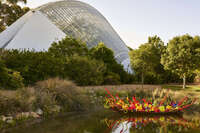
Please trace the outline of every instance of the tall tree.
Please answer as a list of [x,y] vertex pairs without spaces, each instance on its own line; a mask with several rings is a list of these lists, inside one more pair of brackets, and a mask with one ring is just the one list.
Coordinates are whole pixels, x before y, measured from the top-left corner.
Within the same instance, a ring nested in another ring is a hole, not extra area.
[[54,42],[48,50],[54,57],[68,57],[77,55],[82,56],[87,56],[88,54],[88,49],[86,45],[86,44],[81,41],[74,38],[68,37],[65,38],[58,42]]
[[164,66],[164,68],[173,72],[179,75],[183,80],[183,88],[187,87],[186,86],[186,77],[190,74],[194,72],[194,70],[200,67],[200,38],[199,36],[193,37],[187,34],[186,35],[174,37],[172,40],[170,40],[167,46],[167,48],[165,52],[162,56],[161,62]]
[[155,63],[158,59],[159,60],[157,56],[151,52],[153,47],[147,43],[148,44],[144,44],[139,47],[139,49],[132,50],[129,54],[130,56],[131,61],[131,65],[133,69],[136,73],[141,75],[141,76],[142,88],[144,83],[144,78],[147,73],[155,71],[154,70],[155,65],[154,61]]
[[[104,43],[100,42],[97,46],[94,47],[89,50],[89,53],[91,57],[97,60],[103,61],[105,63],[107,70],[106,68],[106,72],[104,76],[105,78],[108,77],[116,77],[116,79],[119,79],[120,76],[120,80],[121,83],[130,83],[132,79],[131,80],[132,76],[131,78],[132,75],[127,73],[124,69],[122,65],[117,62],[115,58],[114,53],[112,50],[107,47],[106,46]],[[115,76],[118,75],[119,75],[119,76]]]
[[148,42],[142,45],[137,49],[130,52],[131,63],[132,67],[136,73],[140,75],[142,81],[142,85],[144,83],[144,79],[145,75],[149,74],[154,75],[156,77],[164,71],[163,67],[160,62],[162,52],[163,52],[165,48],[164,43],[158,36],[148,37]]
[[4,31],[5,29],[13,23],[19,18],[25,14],[25,13],[29,11],[29,9],[30,8],[26,7],[23,8],[18,5],[18,2],[22,2],[26,3],[26,0],[5,0],[4,2],[0,1],[0,32]]

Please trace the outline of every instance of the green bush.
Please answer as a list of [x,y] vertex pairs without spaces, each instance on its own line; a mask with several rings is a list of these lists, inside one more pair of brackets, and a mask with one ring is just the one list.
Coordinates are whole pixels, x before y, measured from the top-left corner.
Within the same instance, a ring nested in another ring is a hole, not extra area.
[[23,79],[19,72],[11,70],[11,69],[6,68],[6,67],[1,59],[0,60],[0,90],[1,88],[8,89],[15,89],[23,87]]
[[[1,80],[0,86],[2,86],[6,89],[8,88],[15,89],[23,86],[21,82],[26,86],[30,85],[34,85],[36,82],[45,80],[49,78],[59,77],[64,79],[67,78],[74,81],[79,85],[101,85],[104,81],[105,76],[108,80],[115,77],[119,75],[118,79],[112,81],[112,85],[113,83],[120,84],[116,81],[119,79],[121,83],[128,83],[132,82],[131,75],[125,72],[122,65],[117,63],[114,57],[114,54],[112,50],[108,48],[102,43],[98,45],[90,50],[88,50],[86,44],[80,41],[73,38],[66,37],[66,38],[62,40],[57,43],[53,43],[51,47],[47,51],[43,51],[37,52],[33,50],[1,50],[0,53],[0,64],[5,64],[0,66],[0,82]],[[107,74],[109,73],[113,73],[112,76]]]
[[50,54],[51,53],[54,57],[64,58],[67,57],[79,55],[80,56],[87,56],[88,54],[88,49],[86,45],[86,44],[79,40],[73,38],[67,37],[57,43],[55,41],[48,50]]
[[105,67],[103,62],[95,60],[96,59],[91,59],[87,57],[73,56],[75,57],[68,58],[67,62],[65,66],[65,70],[66,74],[69,78],[71,80],[72,80],[79,85],[101,85],[99,84],[103,83],[103,75],[105,71]]
[[132,78],[131,74],[128,74],[124,69],[122,65],[118,63],[117,62],[114,56],[114,52],[110,49],[106,47],[103,43],[99,43],[98,45],[89,50],[89,55],[90,53],[91,58],[93,58],[97,60],[103,61],[106,66],[107,69],[106,70],[105,77],[111,77],[110,75],[106,75],[108,72],[108,74],[110,73],[114,73],[120,76],[120,82],[123,83],[131,83],[133,79]]
[[121,84],[120,83],[120,76],[118,74],[110,72],[110,73],[107,74],[104,78],[104,84],[113,85]]
[[12,69],[7,69],[8,73],[8,79],[7,86],[4,87],[7,89],[15,89],[22,88],[24,86],[23,82],[23,78],[20,74],[19,72],[11,70]]
[[5,62],[6,67],[13,70],[20,72],[21,76],[24,78],[24,84],[26,85],[33,84],[38,81],[48,79],[48,78],[53,77],[62,76],[63,66],[64,62],[62,59],[53,57],[52,55],[47,52],[38,52],[26,50],[10,50],[8,51],[7,51],[3,58]]

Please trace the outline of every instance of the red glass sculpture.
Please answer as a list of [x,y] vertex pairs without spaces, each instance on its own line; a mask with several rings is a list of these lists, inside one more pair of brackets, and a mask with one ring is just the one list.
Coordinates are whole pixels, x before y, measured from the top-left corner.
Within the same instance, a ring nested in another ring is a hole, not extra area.
[[186,101],[190,99],[186,96],[178,102],[172,101],[171,102],[166,104],[165,102],[168,96],[167,93],[165,96],[161,101],[156,104],[155,105],[152,101],[148,101],[145,99],[139,100],[138,101],[134,95],[131,99],[127,97],[125,100],[124,100],[117,95],[115,97],[111,94],[109,90],[105,88],[106,91],[108,95],[106,95],[104,107],[107,108],[109,108],[113,110],[125,113],[176,113],[180,112],[184,109],[188,108],[190,106],[195,103],[196,99],[191,100],[189,103]]

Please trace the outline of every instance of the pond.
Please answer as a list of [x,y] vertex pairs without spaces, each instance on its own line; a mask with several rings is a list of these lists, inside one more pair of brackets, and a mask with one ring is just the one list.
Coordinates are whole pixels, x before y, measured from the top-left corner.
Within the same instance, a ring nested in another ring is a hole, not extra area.
[[95,111],[91,113],[70,113],[54,118],[45,120],[39,123],[27,126],[24,125],[6,132],[7,133],[200,133],[200,119],[196,118],[190,120],[186,119],[181,116],[144,116],[134,115],[130,116],[126,115],[126,116],[119,114],[119,113],[106,110],[101,111]]

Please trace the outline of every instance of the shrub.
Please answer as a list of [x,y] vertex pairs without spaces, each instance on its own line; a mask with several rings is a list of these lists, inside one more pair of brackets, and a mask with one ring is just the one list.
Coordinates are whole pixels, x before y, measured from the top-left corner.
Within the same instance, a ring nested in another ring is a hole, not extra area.
[[24,110],[22,111],[32,111],[36,109],[35,104],[37,104],[36,101],[37,97],[36,96],[36,92],[34,87],[28,87],[24,88],[21,88],[17,90],[17,92],[16,97],[19,102],[20,102],[21,108],[22,109]]
[[23,79],[19,72],[15,71],[12,70],[5,67],[5,65],[4,65],[2,60],[0,58],[0,88],[9,89],[16,89],[22,87],[23,87]]
[[20,72],[20,73],[24,79],[24,84],[26,85],[33,84],[38,81],[47,79],[53,77],[62,76],[63,66],[64,61],[62,59],[53,57],[47,52],[38,52],[26,50],[8,50],[10,51],[6,51],[6,53],[3,57],[6,67],[13,70]]
[[87,56],[88,54],[88,49],[86,45],[86,44],[81,41],[74,38],[67,37],[57,43],[55,41],[48,50],[50,54],[51,53],[54,57],[60,57],[58,58],[67,57],[78,55],[81,56]]
[[18,112],[24,112],[35,111],[38,109],[42,109],[44,113],[45,116],[45,114],[49,114],[56,113],[62,111],[79,111],[88,110],[91,105],[89,104],[90,102],[89,97],[85,94],[87,94],[87,91],[85,91],[76,86],[72,81],[60,79],[58,78],[54,78],[43,81],[37,82],[35,86],[33,87],[29,87],[18,89],[14,95],[12,96],[6,97],[0,94],[0,115],[10,114],[14,114]]
[[88,101],[89,102],[87,97],[84,94],[81,89],[78,88],[72,81],[59,79],[60,78],[52,78],[54,79],[50,79],[43,81],[37,83],[35,89],[36,87],[37,97],[38,97],[37,102],[39,107],[43,109],[48,110],[48,108],[50,108],[56,105],[63,107],[64,110],[71,111],[79,111],[86,108],[84,107],[87,106]]
[[[97,60],[103,61],[106,66],[106,73],[114,73],[120,76],[120,82],[123,83],[128,83],[132,82],[132,80],[130,74],[127,73],[124,69],[122,65],[117,62],[114,56],[114,52],[110,49],[106,47],[103,43],[99,43],[96,47],[94,47],[91,49],[89,51],[91,58],[93,58]],[[105,75],[107,78],[111,78],[111,76],[109,75]]]
[[7,84],[8,85],[4,88],[11,89],[16,89],[20,88],[24,86],[23,82],[23,78],[20,74],[19,72],[11,70],[12,69],[7,69],[8,71],[8,77],[9,75],[8,79],[9,77]]
[[0,115],[4,115],[9,113],[10,114],[11,114],[22,111],[21,109],[21,105],[17,98],[8,97],[2,96],[0,93]]
[[67,62],[65,66],[65,70],[66,74],[69,78],[69,79],[74,81],[75,82],[79,85],[99,85],[103,83],[103,75],[105,71],[105,67],[103,62],[95,60],[96,59],[91,59],[87,57],[73,56],[75,57],[68,58]]
[[118,74],[110,72],[110,73],[107,74],[104,78],[104,84],[113,85],[120,84],[120,76]]

